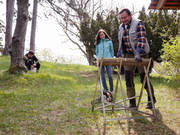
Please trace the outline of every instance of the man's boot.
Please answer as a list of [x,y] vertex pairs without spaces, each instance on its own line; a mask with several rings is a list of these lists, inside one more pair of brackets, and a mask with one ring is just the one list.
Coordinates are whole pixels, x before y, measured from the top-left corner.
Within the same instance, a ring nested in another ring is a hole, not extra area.
[[[153,108],[150,96],[148,96],[148,103],[146,109],[152,109]],[[156,102],[156,99],[153,95],[153,104],[157,103]]]
[[135,110],[136,106],[136,99],[131,99],[129,100],[130,102],[129,108],[133,109],[134,108]]

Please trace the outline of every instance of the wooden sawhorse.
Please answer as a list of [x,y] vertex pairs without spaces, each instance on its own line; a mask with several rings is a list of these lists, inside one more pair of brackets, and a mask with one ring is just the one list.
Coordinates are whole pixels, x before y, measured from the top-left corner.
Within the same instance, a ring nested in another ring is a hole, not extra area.
[[[129,123],[130,119],[135,119],[135,117],[130,117],[129,112],[130,111],[134,111],[151,116],[156,117],[155,107],[153,101],[150,84],[149,77],[148,75],[151,62],[151,59],[142,59],[142,62],[138,62],[133,58],[111,58],[107,59],[101,58],[103,59],[98,59],[98,72],[96,85],[96,89],[94,95],[94,97],[92,103],[92,111],[96,110],[100,110],[103,111],[104,123],[104,130],[103,134],[105,135],[106,133],[106,125],[107,121],[120,120],[127,120],[128,122],[128,133],[130,132],[129,129]],[[123,65],[142,66],[144,67],[145,75],[142,85],[141,89],[140,94],[141,95],[133,97],[129,98],[126,98],[125,92],[122,85],[121,73],[121,69]],[[106,66],[107,65],[116,66],[117,68],[117,77],[114,95],[113,96],[113,102],[105,102],[104,98],[101,98],[101,105],[96,107],[95,100],[96,100],[98,88],[99,84],[100,84],[101,97],[103,97],[103,91],[101,79],[100,75],[101,73],[102,66]],[[152,114],[145,112],[139,110],[139,105],[140,107],[141,100],[146,82],[147,82],[151,100],[150,102],[152,103]],[[111,112],[118,111],[122,111],[120,110],[125,110],[126,115],[125,117],[121,117],[109,119],[106,118],[106,111],[113,111]],[[130,109],[127,105],[127,101],[134,98],[136,98],[139,97],[136,110],[132,109]],[[123,99],[122,101],[116,101],[118,90],[118,86],[120,83],[121,91],[121,92]],[[117,104],[118,106],[119,104],[123,104],[124,105],[120,105],[120,108],[116,108]]]

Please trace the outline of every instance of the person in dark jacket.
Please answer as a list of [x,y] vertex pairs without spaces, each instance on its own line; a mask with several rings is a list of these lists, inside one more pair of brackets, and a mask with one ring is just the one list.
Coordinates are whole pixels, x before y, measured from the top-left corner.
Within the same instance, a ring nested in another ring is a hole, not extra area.
[[28,70],[34,70],[36,67],[36,72],[38,72],[40,68],[40,64],[37,58],[34,53],[35,52],[31,50],[26,54],[25,54],[24,58],[25,62],[25,66],[26,66]]

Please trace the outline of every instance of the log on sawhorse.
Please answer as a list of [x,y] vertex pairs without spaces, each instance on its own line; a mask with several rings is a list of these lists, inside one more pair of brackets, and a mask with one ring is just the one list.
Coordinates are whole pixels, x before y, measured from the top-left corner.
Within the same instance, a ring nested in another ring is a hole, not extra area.
[[[127,120],[128,122],[128,133],[130,132],[129,123],[131,119],[135,119],[135,117],[131,117],[129,113],[132,111],[133,111],[144,114],[148,116],[156,117],[156,113],[152,95],[151,90],[150,84],[149,77],[148,75],[151,62],[151,59],[142,59],[142,62],[138,62],[133,58],[113,58],[107,59],[101,58],[103,59],[98,59],[98,72],[97,77],[96,88],[92,102],[92,112],[95,110],[99,110],[103,111],[104,123],[104,130],[103,134],[105,135],[106,133],[106,127],[107,121],[120,120]],[[145,75],[142,85],[141,89],[140,94],[141,95],[133,97],[129,98],[126,98],[125,92],[123,88],[121,74],[121,70],[122,66],[128,66],[126,65],[133,66],[142,66],[144,67]],[[114,95],[113,98],[113,102],[111,103],[105,104],[105,102],[104,98],[101,98],[101,100],[102,106],[96,107],[95,101],[97,96],[98,88],[99,84],[100,86],[101,97],[103,97],[103,91],[100,73],[101,73],[102,67],[107,65],[116,66],[117,68],[117,77]],[[139,110],[139,108],[143,94],[144,88],[147,81],[148,87],[148,92],[149,90],[152,106],[152,114],[145,112]],[[108,119],[106,117],[106,111],[113,111],[111,112],[118,111],[125,111],[126,115],[125,117],[121,117]],[[136,110],[130,109],[127,105],[127,100],[129,100],[138,97],[140,97],[139,98]],[[120,83],[120,85],[121,93],[123,98],[122,101],[116,101],[118,91],[118,87]],[[121,106],[117,108],[118,105],[120,105]]]

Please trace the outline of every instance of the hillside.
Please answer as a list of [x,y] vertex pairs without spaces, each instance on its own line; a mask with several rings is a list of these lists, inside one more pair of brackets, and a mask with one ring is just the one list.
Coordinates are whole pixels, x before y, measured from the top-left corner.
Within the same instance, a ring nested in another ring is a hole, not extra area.
[[[6,71],[9,66],[9,57],[1,57],[0,58],[0,135],[22,135],[26,134],[43,135],[100,135],[103,129],[103,113],[96,111],[92,113],[90,103],[93,98],[96,85],[96,80],[97,68],[92,66],[72,65],[67,65],[55,63],[41,62],[41,68],[39,73],[35,73],[29,72],[24,75],[9,75]],[[158,120],[144,117],[140,115],[140,119],[131,120],[130,127],[131,127],[130,131],[132,135],[180,135],[180,103],[179,99],[180,93],[180,83],[167,79],[153,73],[151,80],[155,88],[155,94],[157,98],[156,109],[158,117]],[[127,125],[126,121],[116,121],[112,122],[109,122],[107,126],[107,135],[127,134]],[[141,86],[138,77],[135,78],[137,93]],[[108,113],[108,118],[118,113],[119,112],[115,112],[114,114]],[[116,75],[114,75],[114,85],[116,81]],[[144,95],[142,99],[146,99],[146,95]],[[125,87],[125,83],[123,80],[123,84]],[[143,111],[147,111],[145,107]]]

